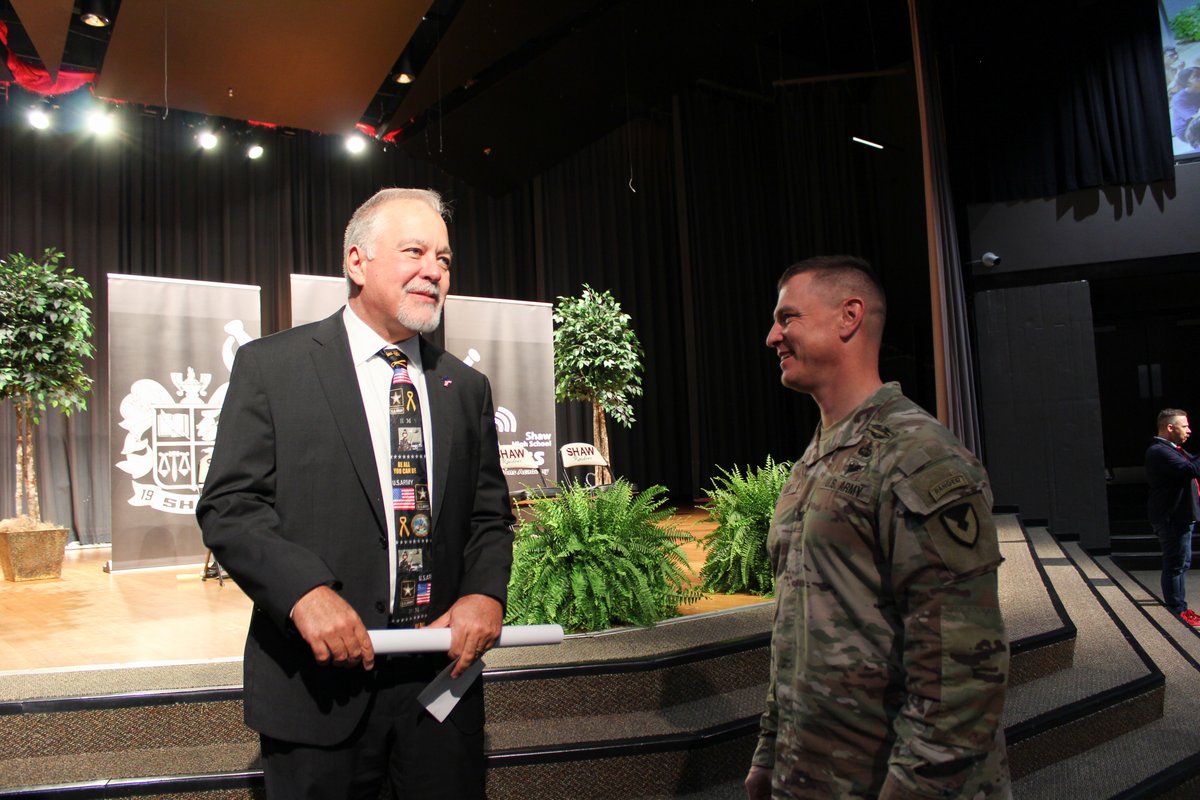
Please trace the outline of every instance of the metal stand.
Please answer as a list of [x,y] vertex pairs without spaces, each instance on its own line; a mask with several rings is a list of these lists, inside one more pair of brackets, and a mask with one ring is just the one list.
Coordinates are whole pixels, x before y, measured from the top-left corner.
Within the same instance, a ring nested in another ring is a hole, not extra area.
[[[202,581],[206,581],[211,578],[215,577],[218,581],[219,585],[223,588],[224,580],[224,571],[213,555],[212,551],[208,549],[202,573]],[[215,573],[210,576],[210,572]]]

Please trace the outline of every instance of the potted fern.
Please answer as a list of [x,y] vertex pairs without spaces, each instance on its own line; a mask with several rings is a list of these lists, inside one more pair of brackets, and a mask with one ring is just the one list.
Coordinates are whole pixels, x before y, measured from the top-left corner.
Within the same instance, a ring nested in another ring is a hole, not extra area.
[[84,408],[93,382],[83,369],[83,359],[93,357],[91,314],[86,302],[93,296],[86,280],[60,264],[65,254],[51,247],[38,260],[18,253],[0,261],[0,400],[12,401],[16,424],[16,518],[0,521],[0,563],[6,579],[13,581],[60,577],[67,532],[63,527],[42,521],[33,450],[34,430],[49,405],[67,414]]
[[666,487],[656,485],[636,495],[627,481],[618,478],[609,491],[598,493],[577,482],[567,483],[558,496],[534,499],[516,533],[506,622],[510,624],[560,624],[567,632],[594,631],[625,624],[643,626],[677,615],[679,605],[697,601],[702,596],[688,577],[692,573],[680,545],[695,538],[667,522],[672,510],[664,508]]
[[[634,420],[631,398],[641,395],[642,348],[630,324],[631,317],[622,311],[620,304],[609,291],[597,292],[585,283],[580,297],[559,297],[552,317],[556,327],[553,338],[556,400],[579,400],[590,404],[593,412],[593,444],[611,465],[606,419],[610,418],[629,428]],[[597,469],[597,483],[606,483],[612,479],[604,467]]]
[[718,525],[703,541],[707,559],[700,572],[704,591],[729,593],[746,592],[759,595],[771,595],[774,590],[774,577],[766,545],[768,533],[778,498],[792,465],[787,462],[777,463],[768,455],[765,465],[743,473],[736,466],[731,470],[721,469],[722,475],[712,479],[713,488],[705,492],[710,501],[709,518]]

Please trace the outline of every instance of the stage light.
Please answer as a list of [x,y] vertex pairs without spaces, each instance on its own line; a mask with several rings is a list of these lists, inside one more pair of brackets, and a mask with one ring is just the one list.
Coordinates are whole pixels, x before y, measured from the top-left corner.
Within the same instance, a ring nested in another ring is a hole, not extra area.
[[213,132],[207,130],[200,133],[197,137],[198,143],[202,149],[211,151],[216,148],[219,142],[217,135]]
[[103,0],[84,0],[81,6],[81,21],[92,27],[107,27],[111,22],[111,17],[108,8],[108,3]]
[[115,127],[115,122],[112,115],[106,111],[97,109],[89,112],[86,117],[86,122],[88,130],[97,135],[106,135],[111,133]]
[[411,84],[415,79],[415,73],[411,65],[411,60],[406,52],[400,59],[398,70],[393,76],[393,80],[397,83],[403,85]]
[[28,111],[27,119],[31,127],[40,130],[44,130],[50,127],[51,121],[50,116],[41,108],[35,108]]
[[345,144],[347,150],[351,153],[356,155],[362,153],[366,148],[366,139],[362,136],[357,134],[353,134],[346,137]]
[[264,148],[258,144],[252,144],[247,149],[247,157],[252,160],[255,160],[261,157],[264,153]]

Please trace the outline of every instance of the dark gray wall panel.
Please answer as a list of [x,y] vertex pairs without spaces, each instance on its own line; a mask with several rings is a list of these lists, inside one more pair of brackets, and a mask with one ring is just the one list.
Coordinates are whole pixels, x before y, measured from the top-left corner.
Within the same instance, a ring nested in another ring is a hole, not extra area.
[[1018,505],[1023,516],[1048,519],[1055,535],[1077,536],[1087,549],[1107,549],[1109,536],[1101,432],[1101,421],[1090,294],[1085,281],[981,292],[976,298],[980,375],[986,461],[998,504]]

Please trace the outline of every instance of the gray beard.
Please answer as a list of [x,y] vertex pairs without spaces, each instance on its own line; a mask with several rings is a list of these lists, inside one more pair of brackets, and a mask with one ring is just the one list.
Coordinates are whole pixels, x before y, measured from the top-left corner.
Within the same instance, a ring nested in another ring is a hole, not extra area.
[[403,308],[396,313],[396,319],[401,325],[410,330],[422,334],[429,334],[436,330],[441,322],[442,307],[440,304],[434,313],[427,317],[412,314]]

